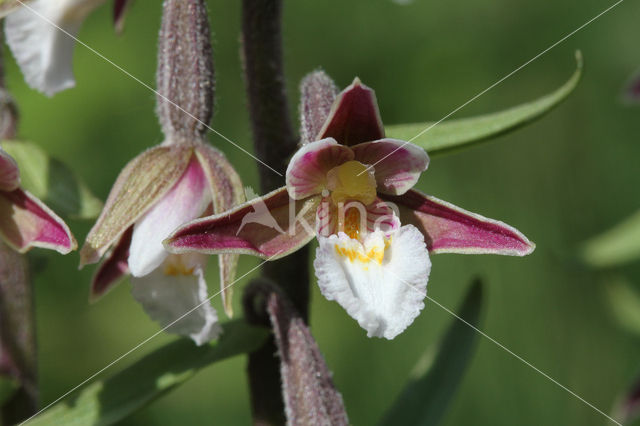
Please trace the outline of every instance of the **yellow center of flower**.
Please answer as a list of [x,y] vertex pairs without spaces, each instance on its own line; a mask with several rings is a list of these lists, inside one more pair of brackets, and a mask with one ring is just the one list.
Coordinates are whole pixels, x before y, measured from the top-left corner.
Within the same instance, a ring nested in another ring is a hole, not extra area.
[[355,200],[359,201],[365,205],[368,205],[375,201],[376,195],[376,184],[372,169],[367,171],[367,166],[357,161],[349,161],[341,165],[330,170],[327,176],[328,184],[328,188],[331,192],[331,198],[335,204],[343,203],[348,200]]
[[169,255],[164,262],[164,274],[169,276],[192,275],[194,271],[194,267],[185,263],[183,256],[177,255]]

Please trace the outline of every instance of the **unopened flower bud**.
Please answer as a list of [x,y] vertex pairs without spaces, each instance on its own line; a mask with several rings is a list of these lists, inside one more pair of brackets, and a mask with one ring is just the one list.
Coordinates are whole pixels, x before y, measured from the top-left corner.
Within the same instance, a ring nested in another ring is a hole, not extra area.
[[157,114],[168,143],[188,142],[202,138],[212,117],[215,82],[207,11],[203,0],[165,0],[163,7],[163,15],[159,39],[157,81],[158,95]]

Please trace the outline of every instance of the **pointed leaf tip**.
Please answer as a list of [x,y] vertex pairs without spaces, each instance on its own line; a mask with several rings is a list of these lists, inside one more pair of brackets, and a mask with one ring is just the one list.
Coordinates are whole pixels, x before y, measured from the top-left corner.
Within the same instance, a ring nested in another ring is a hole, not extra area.
[[499,112],[469,118],[449,120],[436,123],[431,122],[386,126],[387,137],[410,141],[422,147],[432,156],[446,153],[459,149],[512,132],[542,117],[556,107],[570,95],[577,86],[581,78],[583,69],[583,59],[581,51],[576,51],[575,57],[576,63],[576,69],[567,82],[553,92],[537,99]]

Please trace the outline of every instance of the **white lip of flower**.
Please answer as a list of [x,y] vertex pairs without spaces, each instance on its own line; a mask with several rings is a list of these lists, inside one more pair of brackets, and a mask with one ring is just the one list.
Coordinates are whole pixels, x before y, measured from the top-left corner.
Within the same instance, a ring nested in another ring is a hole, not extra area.
[[75,39],[83,22],[91,11],[106,0],[35,0],[17,9],[6,17],[5,28],[6,40],[23,73],[26,82],[32,87],[50,96],[75,85],[72,66],[73,49],[75,44]]
[[[212,201],[206,178],[197,162],[193,160],[183,176],[173,188],[141,219],[134,226],[129,252],[128,265],[131,273],[132,295],[140,303],[147,314],[169,332],[189,336],[198,346],[218,337],[221,331],[216,312],[208,301],[207,286],[204,277],[206,256],[198,254],[171,255],[162,247],[162,239],[172,230],[185,221],[200,217]],[[177,321],[181,316],[193,310],[194,311]]]
[[357,161],[349,161],[330,170],[327,175],[327,184],[330,194],[324,193],[324,221],[334,222],[334,226],[323,224],[321,219],[317,223],[318,229],[333,229],[333,233],[327,237],[318,232],[319,245],[314,263],[318,284],[322,293],[327,299],[336,301],[372,336],[392,339],[406,329],[424,307],[423,301],[431,265],[423,235],[412,225],[399,226],[399,221],[391,209],[381,206],[382,214],[378,217],[371,217],[376,203],[376,183],[374,175],[365,165]]

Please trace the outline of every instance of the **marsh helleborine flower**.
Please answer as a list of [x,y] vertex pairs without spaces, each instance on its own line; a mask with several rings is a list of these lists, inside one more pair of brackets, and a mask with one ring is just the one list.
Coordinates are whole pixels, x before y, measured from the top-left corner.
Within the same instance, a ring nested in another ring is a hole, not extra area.
[[[190,336],[199,345],[216,337],[220,330],[215,311],[207,300],[207,287],[204,280],[205,256],[199,254],[171,255],[163,249],[162,242],[178,225],[206,214],[222,212],[245,200],[241,180],[224,155],[206,143],[206,124],[211,120],[214,89],[214,81],[209,30],[205,6],[202,0],[168,0],[164,3],[162,25],[159,40],[158,88],[159,94],[157,111],[166,139],[162,145],[149,149],[130,162],[121,172],[112,189],[103,211],[81,250],[81,264],[94,263],[107,253],[92,282],[91,295],[94,299],[104,294],[124,275],[130,273],[134,297],[153,319],[165,327],[201,303],[197,310],[169,327],[167,331]],[[231,316],[230,290],[226,287],[234,278],[238,255],[224,253],[220,258],[221,285],[225,309]]]
[[[5,0],[0,11],[0,17],[7,15],[5,26],[6,40],[29,86],[49,96],[75,85],[72,66],[73,49],[76,37],[86,17],[106,0],[23,0],[19,2],[15,0]],[[114,0],[114,22],[118,32],[122,28],[126,6],[132,0]]]
[[38,247],[56,250],[60,253],[66,254],[75,249],[77,244],[68,227],[61,218],[52,211],[41,201],[27,191],[20,188],[20,176],[18,167],[14,160],[0,146],[0,236],[5,243],[18,252],[23,253],[34,247]]
[[[291,160],[286,175],[286,186],[256,200],[252,200],[225,213],[197,220],[178,229],[165,243],[169,250],[178,253],[194,251],[208,254],[227,253],[250,254],[272,260],[286,255],[306,244],[314,235],[303,223],[315,224],[315,233],[319,243],[314,264],[320,290],[327,299],[337,301],[370,335],[392,339],[406,328],[422,310],[431,264],[428,253],[486,253],[523,256],[532,252],[535,246],[517,230],[503,223],[483,217],[412,189],[429,162],[427,154],[419,146],[385,137],[374,92],[357,80],[336,97],[329,112],[323,113],[312,107],[313,101],[302,100],[303,145]],[[302,91],[322,100],[321,92],[333,97],[331,81],[322,73],[314,73],[303,82]],[[246,214],[256,211],[257,205],[266,205],[278,225],[284,232],[262,225],[270,222],[263,220],[243,220]],[[314,138],[308,134],[318,128]]]

